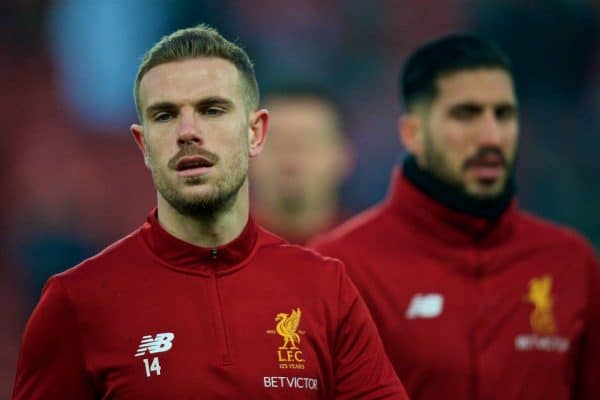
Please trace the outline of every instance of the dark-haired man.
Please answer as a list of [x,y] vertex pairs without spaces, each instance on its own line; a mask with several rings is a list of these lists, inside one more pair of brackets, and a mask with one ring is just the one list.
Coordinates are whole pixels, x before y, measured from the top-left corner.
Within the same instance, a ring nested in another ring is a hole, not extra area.
[[317,241],[314,245],[322,253],[342,259],[372,312],[392,362],[412,399],[512,399],[534,400],[600,399],[600,264],[590,245],[579,234],[520,211],[514,199],[513,169],[518,139],[518,107],[509,60],[496,46],[471,35],[451,35],[424,45],[409,58],[400,77],[400,93],[408,113],[399,119],[399,136],[410,154],[393,174],[391,192],[385,201]]
[[142,227],[90,259],[48,281],[24,333],[13,399],[382,399],[406,399],[405,393],[388,360],[370,315],[339,261],[326,259],[313,252],[289,244],[259,227],[249,215],[248,160],[261,152],[267,134],[268,112],[258,108],[258,89],[252,64],[244,51],[207,26],[177,31],[161,40],[146,54],[138,71],[134,92],[141,124],[132,124],[131,131],[157,188],[157,206]]

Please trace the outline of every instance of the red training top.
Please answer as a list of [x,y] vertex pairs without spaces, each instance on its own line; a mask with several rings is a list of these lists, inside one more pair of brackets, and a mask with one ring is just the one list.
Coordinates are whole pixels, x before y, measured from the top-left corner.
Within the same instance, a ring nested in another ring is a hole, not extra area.
[[141,228],[78,266],[49,279],[24,332],[13,397],[20,400],[59,399],[408,399],[386,356],[370,315],[339,261],[321,257],[311,251],[287,243],[257,226],[251,218],[239,237],[227,245],[212,249],[200,248],[176,239],[159,226],[154,211]]
[[428,196],[396,171],[391,192],[386,201],[316,241],[313,246],[324,254],[340,258],[347,266],[348,272],[369,306],[393,365],[413,400],[447,399],[526,400],[600,399],[600,266],[591,246],[576,233],[519,211],[515,203],[496,220],[492,221],[453,211]]

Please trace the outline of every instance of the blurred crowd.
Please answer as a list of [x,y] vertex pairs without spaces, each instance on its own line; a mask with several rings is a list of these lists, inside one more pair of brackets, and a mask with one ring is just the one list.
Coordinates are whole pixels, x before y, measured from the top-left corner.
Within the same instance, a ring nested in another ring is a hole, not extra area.
[[[425,40],[453,31],[474,31],[499,43],[513,59],[521,108],[522,135],[518,161],[518,189],[521,205],[541,215],[578,228],[600,249],[600,166],[595,153],[600,146],[600,2],[579,0],[495,1],[442,0],[434,3],[412,0],[342,0],[262,1],[220,0],[17,0],[0,4],[0,70],[2,77],[0,154],[3,205],[1,209],[0,342],[12,344],[0,347],[0,398],[5,398],[12,383],[18,337],[47,277],[74,265],[139,225],[155,202],[152,181],[129,134],[129,125],[136,120],[131,88],[139,58],[156,39],[174,29],[205,22],[218,28],[225,36],[238,38],[255,62],[258,80],[265,98],[291,81],[326,91],[335,103],[336,125],[344,139],[333,141],[346,149],[339,163],[300,162],[293,166],[298,177],[283,184],[305,183],[301,191],[309,191],[311,180],[300,179],[301,173],[325,178],[313,180],[335,190],[341,185],[340,195],[328,199],[336,217],[321,225],[321,230],[383,198],[387,189],[390,168],[402,155],[397,152],[396,120],[401,111],[396,94],[398,70],[406,55]],[[263,182],[274,183],[283,161],[271,159],[256,167],[255,194],[258,200]],[[298,139],[282,133],[273,143],[282,158],[286,140]],[[305,157],[331,157],[333,153],[308,148]],[[294,111],[275,101],[273,116]],[[255,210],[267,220],[270,208],[260,201]],[[318,126],[302,125],[302,114],[295,130],[319,130]],[[304,119],[314,121],[309,106]],[[275,231],[287,232],[273,221]],[[298,141],[287,148],[299,149]],[[279,127],[281,133],[293,128]]]

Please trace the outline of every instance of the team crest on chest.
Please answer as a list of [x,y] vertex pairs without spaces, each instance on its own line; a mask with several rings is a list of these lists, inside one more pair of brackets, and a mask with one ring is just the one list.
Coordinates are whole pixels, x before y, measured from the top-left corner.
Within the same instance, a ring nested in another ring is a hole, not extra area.
[[539,351],[564,353],[569,349],[570,345],[569,339],[556,335],[558,328],[553,309],[555,302],[552,292],[553,288],[553,283],[551,275],[545,275],[538,277],[533,277],[528,284],[529,290],[524,299],[524,301],[533,305],[533,310],[531,310],[529,317],[529,324],[532,333],[526,334],[520,334],[515,337],[515,349],[519,351]]
[[530,321],[532,332],[545,335],[554,334],[556,330],[556,323],[553,314],[553,310],[554,301],[552,295],[552,278],[548,274],[538,278],[532,278],[529,283],[529,291],[526,300],[534,306],[530,316]]
[[301,346],[301,337],[305,332],[299,329],[302,315],[302,310],[298,307],[289,313],[280,312],[275,315],[275,329],[267,330],[266,334],[277,335],[281,341],[276,348],[277,361],[280,368],[285,369],[304,369],[305,360],[303,357]]

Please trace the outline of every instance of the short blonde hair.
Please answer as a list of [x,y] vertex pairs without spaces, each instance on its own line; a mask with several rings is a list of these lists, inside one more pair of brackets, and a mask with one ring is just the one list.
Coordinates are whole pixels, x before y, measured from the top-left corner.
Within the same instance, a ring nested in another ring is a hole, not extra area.
[[140,103],[140,83],[144,75],[151,69],[162,64],[201,57],[212,57],[221,58],[231,62],[236,68],[242,78],[242,89],[247,109],[253,111],[257,109],[259,102],[259,91],[253,65],[249,57],[242,48],[220,35],[217,30],[205,24],[199,26],[178,30],[165,36],[150,49],[144,56],[136,74],[134,89],[134,97],[139,119],[143,122],[143,114]]

